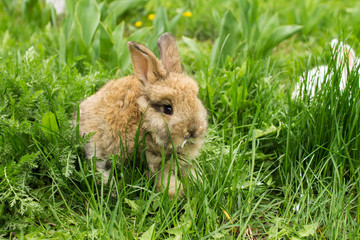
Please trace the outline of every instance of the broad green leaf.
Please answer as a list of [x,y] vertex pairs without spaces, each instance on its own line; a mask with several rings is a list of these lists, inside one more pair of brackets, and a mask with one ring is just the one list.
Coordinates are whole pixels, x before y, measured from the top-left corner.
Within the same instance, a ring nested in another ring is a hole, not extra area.
[[236,69],[237,71],[236,78],[239,78],[245,75],[247,70],[247,63],[248,62],[244,61],[241,66],[242,67],[237,67]]
[[150,226],[148,230],[144,233],[142,235],[139,239],[140,240],[152,240],[154,235],[155,223],[151,226]]
[[213,47],[211,55],[210,64],[210,68],[214,66],[221,67],[225,61],[227,56],[233,57],[237,49],[240,44],[240,33],[239,24],[237,20],[231,11],[227,11],[222,19],[219,37],[216,41]]
[[66,38],[63,29],[60,29],[59,34],[58,40],[59,42],[59,49],[58,53],[59,57],[61,63],[65,64],[66,62],[66,46],[67,46],[66,42]]
[[148,36],[149,32],[150,32],[150,28],[143,28],[136,31],[126,39],[124,38],[123,37],[124,23],[123,23],[117,27],[114,31],[113,33],[114,45],[114,51],[116,51],[117,56],[117,60],[116,67],[118,67],[121,72],[120,71],[121,76],[124,72],[129,70],[129,66],[131,65],[131,60],[129,52],[127,45],[127,41],[135,41],[139,42],[147,36]]
[[141,208],[135,201],[125,198],[124,200],[126,204],[127,203],[135,213],[135,214],[139,213]]
[[245,189],[249,188],[250,185],[254,185],[254,182],[252,181],[245,181],[245,183],[244,181],[240,187],[240,189]]
[[306,237],[315,235],[316,231],[316,230],[318,227],[318,226],[315,222],[314,224],[306,225],[303,226],[303,229],[302,229],[297,232],[298,235],[302,237]]
[[68,41],[71,39],[69,38],[75,37],[74,34],[78,34],[74,32],[77,30],[73,28],[75,28],[75,27],[74,13],[67,15],[67,17],[63,20],[61,29],[65,39]]
[[[160,35],[168,30],[168,20],[166,10],[162,5],[161,7],[159,7],[155,14],[156,16],[155,20],[154,21],[154,31],[157,36],[161,36]],[[157,38],[156,41],[157,43]]]
[[148,1],[144,0],[118,0],[116,1],[112,1],[109,6],[109,14],[107,15],[113,15],[114,13],[115,18],[116,18],[124,14],[124,13],[130,9],[136,8],[137,7],[142,6]]
[[111,50],[109,50],[111,55],[111,65],[113,68],[117,68],[121,67],[121,63],[120,60],[122,56],[126,56],[128,59],[128,63],[126,64],[130,64],[129,59],[130,58],[128,48],[127,50],[127,45],[124,39],[123,38],[124,26],[124,22],[122,22],[112,31],[112,35],[113,45]]
[[161,200],[159,196],[155,196],[152,201],[152,210],[155,211],[161,206]]
[[86,46],[90,46],[90,44],[96,31],[100,21],[100,11],[97,5],[95,0],[81,0],[76,4],[75,15],[76,22],[77,30],[76,28],[77,33],[81,38],[85,44]]
[[287,39],[296,33],[300,31],[303,27],[298,25],[288,25],[284,26],[281,26],[275,29],[272,33],[268,40],[268,44],[265,46],[268,48],[272,48],[276,46],[283,41]]
[[270,239],[279,239],[285,234],[286,230],[286,228],[283,228],[283,226],[284,218],[276,217],[275,217],[272,222],[273,224],[267,232],[269,240]]
[[41,128],[44,133],[47,137],[51,137],[52,136],[52,132],[59,132],[59,127],[57,123],[56,118],[54,114],[55,113],[50,112],[46,112],[43,116],[41,120],[41,124],[42,124]]
[[182,236],[183,235],[175,235],[177,236],[170,237],[165,240],[179,240],[183,239]]
[[149,49],[156,53],[158,37],[165,32],[169,31],[168,24],[168,19],[166,9],[162,6],[158,8],[155,14],[156,16],[153,23],[153,35],[146,41],[148,42],[147,45]]
[[111,50],[113,46],[113,41],[111,31],[111,29],[110,29],[102,23],[100,23],[99,26],[100,32],[99,30],[100,40],[100,56],[101,60],[106,61],[108,61],[110,58]]
[[198,45],[193,39],[183,36],[182,39],[184,43],[188,46],[191,51],[192,52],[193,52],[196,57],[201,57],[202,55],[202,54]]
[[226,234],[218,232],[212,235],[213,239],[225,239],[226,237],[225,238]]
[[189,230],[192,224],[192,219],[188,220],[171,229],[167,230],[168,233],[172,235],[176,235],[170,239],[181,239],[182,235],[185,234],[185,236],[188,230]]
[[210,65],[209,69],[210,68],[214,67],[215,61],[217,57],[219,49],[219,47],[220,37],[218,37],[215,41],[213,45],[212,50],[210,56]]
[[272,32],[280,25],[279,18],[277,14],[275,14],[269,18],[268,15],[269,14],[263,14],[260,16],[257,26],[258,24],[259,29],[261,29],[261,34],[264,36],[269,37]]
[[182,15],[183,11],[180,11],[169,21],[168,26],[168,31],[172,32],[175,31],[178,26],[179,22],[182,17]]
[[169,240],[177,240],[182,239],[182,234],[183,236],[182,230],[179,228],[175,228],[177,229],[171,229],[167,231],[169,234],[174,235],[176,235],[166,239]]
[[[136,31],[128,37],[128,40],[131,41],[141,41],[145,38],[148,37],[151,30],[151,28],[147,27],[145,27]],[[145,40],[148,41],[148,39]],[[157,43],[157,38],[156,41]]]
[[76,5],[76,1],[70,0],[65,0],[66,4],[65,3],[66,9],[66,13],[67,15],[71,15],[73,16],[75,11]]
[[267,127],[265,130],[257,129],[254,130],[255,137],[256,139],[267,135],[272,134],[279,132],[280,128],[280,127],[277,128],[273,125],[269,126],[265,126]]
[[114,47],[114,51],[119,52],[123,49],[121,49],[121,45],[123,42],[123,38],[124,26],[124,22],[120,22],[122,23],[120,24],[113,30],[112,34],[112,38],[114,42],[113,49]]

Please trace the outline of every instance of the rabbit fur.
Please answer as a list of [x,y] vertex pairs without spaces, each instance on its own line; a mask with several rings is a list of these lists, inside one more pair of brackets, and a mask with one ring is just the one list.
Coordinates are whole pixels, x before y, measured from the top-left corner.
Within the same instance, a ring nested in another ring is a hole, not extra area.
[[[337,39],[333,39],[331,42],[332,55],[336,58],[336,63],[337,67],[341,70],[341,78],[339,87],[342,92],[345,88],[349,72],[351,72],[354,67],[358,66],[359,62],[355,55],[354,50],[348,45],[338,41]],[[315,97],[316,90],[321,88],[322,84],[327,81],[332,79],[333,73],[327,65],[322,65],[314,68],[305,73],[299,78],[299,82],[297,83],[293,92],[292,93],[292,98],[295,99],[299,94],[300,88],[306,80],[306,89],[302,89],[307,91],[311,98]]]
[[[189,161],[198,155],[207,129],[207,112],[199,98],[197,97],[199,88],[197,83],[183,71],[175,39],[170,33],[164,33],[158,40],[158,45],[160,56],[160,60],[144,45],[134,42],[128,42],[133,67],[134,75],[110,81],[101,88],[98,92],[82,101],[79,106],[80,113],[79,126],[79,132],[81,136],[95,132],[85,147],[85,151],[88,158],[94,157],[95,153],[97,158],[102,160],[96,164],[98,170],[104,173],[104,182],[108,181],[110,170],[106,160],[107,156],[120,153],[120,143],[127,148],[128,152],[133,153],[137,131],[139,131],[139,140],[145,135],[145,153],[149,170],[152,175],[158,174],[162,164],[162,154],[163,148],[167,157],[176,151],[178,155],[188,156],[190,160],[179,160],[180,172],[185,176],[187,171],[193,172]],[[171,170],[169,160],[165,165],[162,179],[158,175],[156,187],[157,191],[161,191],[169,184],[169,193],[172,197],[178,189],[181,196],[183,193],[182,184],[173,173],[175,164],[173,162]],[[169,173],[171,174],[169,183],[168,182]]]

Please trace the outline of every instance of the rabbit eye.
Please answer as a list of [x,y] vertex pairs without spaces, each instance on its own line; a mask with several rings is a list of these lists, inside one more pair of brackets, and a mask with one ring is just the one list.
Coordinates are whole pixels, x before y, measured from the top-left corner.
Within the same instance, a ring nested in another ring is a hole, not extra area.
[[164,105],[163,108],[163,113],[167,115],[172,115],[173,111],[173,109],[171,105]]

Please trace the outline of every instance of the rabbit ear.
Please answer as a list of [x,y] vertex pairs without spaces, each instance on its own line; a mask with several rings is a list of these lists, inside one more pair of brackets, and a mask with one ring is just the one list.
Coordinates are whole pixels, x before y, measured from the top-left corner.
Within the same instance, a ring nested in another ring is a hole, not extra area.
[[160,58],[167,72],[172,72],[181,73],[182,71],[181,61],[179,55],[178,50],[175,39],[170,33],[164,33],[159,37],[158,42],[158,47],[160,55]]
[[346,63],[350,66],[349,67],[350,71],[353,67],[355,62],[355,53],[353,49],[348,45],[345,44],[342,49],[343,55],[344,55],[344,59],[347,59]]
[[340,41],[340,43],[337,39],[333,39],[331,43],[331,46],[334,56],[338,57],[337,58],[337,64],[339,65],[348,64],[350,70],[351,70],[355,63],[355,53],[353,49],[348,45]]
[[147,48],[145,46],[135,42],[130,41],[128,44],[133,65],[134,76],[141,81],[144,85],[148,83],[153,83],[160,79],[166,78],[166,72],[161,65],[161,64],[153,53]]

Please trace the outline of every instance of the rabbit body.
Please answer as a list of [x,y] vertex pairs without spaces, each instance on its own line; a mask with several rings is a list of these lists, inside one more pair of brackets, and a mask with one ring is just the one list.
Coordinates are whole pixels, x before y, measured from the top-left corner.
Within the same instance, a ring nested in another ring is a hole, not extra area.
[[[336,57],[336,63],[337,67],[341,70],[341,79],[339,85],[340,90],[342,91],[345,89],[348,76],[348,72],[351,72],[355,65],[356,67],[358,63],[354,50],[350,46],[338,41],[336,38],[331,41],[331,46],[333,57]],[[292,98],[295,99],[299,94],[301,85],[306,81],[306,89],[302,90],[307,92],[312,99],[315,95],[316,91],[320,89],[323,83],[331,80],[334,74],[332,70],[326,65],[322,65],[314,68],[310,70],[305,74],[299,78],[299,81],[296,85],[292,94]]]
[[79,106],[80,110],[79,132],[81,136],[88,134],[92,132],[96,132],[87,145],[85,151],[88,158],[92,158],[95,153],[95,142],[96,144],[96,158],[104,159],[113,153],[118,153],[120,148],[120,135],[124,143],[126,142],[129,151],[133,150],[135,134],[138,127],[140,117],[141,119],[141,114],[138,110],[136,101],[139,96],[141,87],[139,82],[132,77],[129,76],[124,78],[116,80],[112,80],[102,87],[98,92],[84,100]]
[[324,81],[326,81],[329,76],[331,79],[331,73],[328,74],[328,66],[323,65],[312,69],[308,71],[306,77],[300,77],[298,85],[297,83],[292,94],[292,99],[296,98],[299,94],[300,90],[300,84],[305,81],[305,78],[307,80],[306,85],[306,90],[311,97],[314,97],[316,90],[320,89]]
[[[97,170],[104,172],[104,181],[107,182],[110,170],[106,162],[106,157],[112,154],[120,154],[120,146],[124,146],[129,153],[133,152],[135,144],[134,140],[139,133],[139,140],[145,135],[145,152],[149,170],[152,175],[157,174],[161,167],[163,149],[167,157],[175,151],[180,155],[186,155],[191,159],[198,156],[207,127],[206,110],[197,96],[198,92],[198,84],[183,72],[175,41],[171,34],[165,33],[160,37],[158,42],[161,61],[157,59],[153,53],[143,45],[133,42],[128,42],[134,69],[134,75],[110,81],[97,92],[80,103],[79,132],[81,136],[95,132],[90,141],[85,148],[86,155],[90,158],[94,156],[104,160],[97,163]],[[183,192],[182,185],[173,172],[176,163],[171,164],[167,162],[164,169],[163,178],[157,177],[157,188],[158,192],[169,184],[169,194],[173,196],[178,188],[182,195]],[[185,176],[187,171],[192,171],[191,164],[185,160],[180,160],[181,171]],[[171,174],[169,183],[168,182],[169,173]]]

